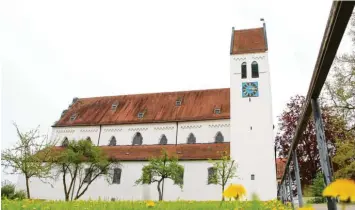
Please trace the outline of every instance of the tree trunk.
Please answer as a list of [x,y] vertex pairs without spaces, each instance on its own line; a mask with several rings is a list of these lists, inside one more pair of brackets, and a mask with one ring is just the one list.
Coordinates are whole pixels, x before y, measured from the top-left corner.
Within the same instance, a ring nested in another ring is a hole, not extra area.
[[163,201],[164,189],[164,178],[162,181],[162,199]]
[[224,195],[223,196],[225,186],[223,184],[222,186],[222,201],[224,201],[225,200]]
[[67,192],[66,180],[65,177],[66,173],[64,169],[64,165],[63,167],[63,173],[62,178],[64,189],[65,197],[65,201],[69,201],[69,192]]
[[29,177],[27,176],[25,176],[26,182],[27,197],[29,199],[30,199],[30,195],[29,182]]
[[163,197],[162,192],[160,186],[160,185],[162,181],[162,179],[158,181],[157,187],[159,194],[159,201],[162,201]]

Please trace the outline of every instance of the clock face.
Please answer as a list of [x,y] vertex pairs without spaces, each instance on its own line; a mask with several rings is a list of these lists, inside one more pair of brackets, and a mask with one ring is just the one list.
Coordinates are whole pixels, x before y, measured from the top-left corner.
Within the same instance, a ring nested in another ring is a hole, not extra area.
[[242,97],[257,97],[259,96],[258,89],[258,82],[243,82],[242,85]]

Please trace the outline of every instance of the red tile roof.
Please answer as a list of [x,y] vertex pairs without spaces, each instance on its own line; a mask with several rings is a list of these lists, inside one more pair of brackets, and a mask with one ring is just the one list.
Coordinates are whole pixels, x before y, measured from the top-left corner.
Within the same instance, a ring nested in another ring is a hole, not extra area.
[[[216,143],[194,144],[163,145],[138,145],[130,146],[132,145],[112,146],[100,146],[105,154],[114,159],[121,161],[142,161],[147,160],[152,157],[157,157],[161,155],[162,149],[165,149],[169,155],[173,155],[177,156],[179,160],[199,160],[216,159],[220,159],[222,153],[226,151],[229,156],[230,146],[229,142],[224,143]],[[52,150],[51,154],[57,154],[65,149],[64,147],[57,147]]]
[[264,32],[264,28],[254,28],[256,29],[236,30],[235,29],[233,36],[233,40],[231,54],[232,54],[255,53],[268,51],[267,50],[267,46],[265,40]]
[[[118,146],[100,146],[107,155],[111,158],[121,161],[145,161],[152,157],[157,157],[161,155],[162,149],[165,149],[169,155],[176,155],[179,160],[206,160],[211,159],[213,160],[220,159],[223,152],[227,152],[228,156],[230,153],[230,145],[229,141],[224,143],[215,143],[193,144],[164,145],[140,145],[130,146],[126,145]],[[285,167],[286,159],[277,158],[276,161],[277,175],[277,179],[281,178],[283,171]],[[55,147],[51,154],[55,154],[65,149],[62,147]]]
[[277,158],[276,161],[277,177],[277,179],[281,179],[284,172],[287,160],[286,158]]
[[[127,124],[134,123],[167,122],[184,121],[204,120],[225,119],[230,119],[230,88],[225,88],[221,89],[215,89],[157,93],[142,94],[85,98],[81,98],[76,101],[53,127],[62,126],[87,125]],[[116,102],[119,103],[116,110],[111,110],[112,104]],[[214,114],[214,108],[221,108],[221,114]],[[181,98],[182,102],[181,106],[176,106],[176,100]],[[137,114],[140,112],[145,112],[144,117],[140,119]],[[76,120],[70,120],[71,116],[77,114]]]

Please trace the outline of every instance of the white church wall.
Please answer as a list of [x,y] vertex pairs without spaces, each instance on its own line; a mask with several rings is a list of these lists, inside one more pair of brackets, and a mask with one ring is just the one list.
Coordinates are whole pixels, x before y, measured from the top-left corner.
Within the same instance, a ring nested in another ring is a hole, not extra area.
[[[164,134],[167,138],[169,144],[176,144],[176,134],[177,136],[177,144],[185,144],[190,133],[194,134],[196,138],[196,143],[214,143],[217,132],[221,132],[225,142],[230,142],[230,122],[229,118],[224,120],[214,120],[200,121],[164,123],[129,124],[121,125],[105,125],[101,126],[101,134],[100,131],[100,126],[84,126],[62,127],[54,127],[52,131],[52,139],[58,140],[56,145],[60,145],[65,137],[71,140],[76,139],[74,140],[85,139],[89,136],[93,143],[102,146],[107,145],[113,136],[116,138],[117,145],[131,145],[134,135],[138,132],[140,132],[143,138],[143,144],[146,145],[159,144],[160,137]],[[176,130],[178,124],[178,132]],[[100,140],[98,140],[100,136]]]
[[160,137],[164,134],[167,138],[167,144],[176,144],[176,123],[147,123],[145,124],[136,124],[116,125],[112,125],[102,126],[102,129],[100,137],[100,141],[99,145],[108,145],[110,139],[115,136],[118,145],[131,145],[134,135],[138,132],[140,132],[143,138],[143,145],[159,144]]
[[97,145],[98,143],[100,126],[74,126],[72,127],[53,127],[52,129],[52,133],[51,140],[56,142],[56,146],[60,146],[65,137],[69,140],[76,140],[85,139],[89,137],[93,143]]
[[[231,136],[233,140],[230,145],[231,149],[231,157],[238,161],[238,169],[242,183],[248,192],[254,192],[258,194],[262,200],[267,200],[276,198],[276,175],[274,151],[274,145],[271,98],[270,79],[270,73],[268,63],[268,57],[267,53],[256,53],[254,54],[232,55],[230,61],[231,71]],[[242,98],[242,93],[241,88],[242,82],[253,82],[258,81],[259,97]],[[251,78],[251,63],[257,60],[259,67],[259,78]],[[241,79],[241,63],[247,62],[247,79]],[[251,180],[251,174],[255,174],[255,180]]]
[[[135,182],[140,176],[143,165],[149,163],[146,161],[127,161],[122,163],[121,167],[122,171],[120,184],[109,184],[104,177],[100,177],[92,183],[85,194],[80,199],[85,200],[90,199],[97,199],[99,198],[109,200],[113,198],[120,200],[158,200],[157,182],[150,185],[141,185],[135,186]],[[184,166],[184,185],[181,190],[178,185],[173,185],[172,180],[166,180],[164,184],[164,200],[221,200],[221,186],[207,183],[208,173],[208,168],[212,166],[212,164],[206,161],[180,161],[180,164]],[[61,175],[57,180],[51,183],[52,185],[45,183],[37,178],[31,178],[30,183],[31,197],[39,199],[47,199],[64,200],[64,193]],[[26,189],[24,176],[20,176],[17,186],[20,189]],[[77,183],[75,187],[77,189],[78,185]]]
[[191,132],[195,137],[196,139],[196,143],[212,143],[215,141],[215,137],[217,133],[217,132],[221,132],[224,138],[225,143],[226,142],[230,142],[230,121],[229,119],[226,119],[222,120],[213,120],[201,121],[179,122],[178,125],[179,126],[178,133],[178,144],[186,144],[188,138]]

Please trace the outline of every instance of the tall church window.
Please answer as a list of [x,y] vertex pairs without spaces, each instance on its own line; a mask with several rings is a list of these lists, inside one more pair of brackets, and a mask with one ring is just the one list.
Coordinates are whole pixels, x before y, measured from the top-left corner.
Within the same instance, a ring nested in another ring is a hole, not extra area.
[[247,63],[245,62],[243,62],[241,66],[241,78],[243,79],[247,78]]
[[168,144],[167,143],[167,138],[165,134],[163,134],[160,139],[159,144],[164,145]]
[[183,184],[184,182],[184,170],[183,170],[181,171],[180,171],[179,175],[178,175],[180,180],[176,181],[174,181],[174,184]]
[[251,66],[252,68],[252,78],[259,78],[259,74],[258,63],[255,61],[253,61]]
[[109,141],[109,146],[116,146],[116,142],[117,144],[115,136],[112,136],[110,140]]
[[63,147],[67,147],[69,145],[69,141],[67,137],[65,137],[62,142],[61,146]]
[[141,133],[139,132],[137,132],[134,136],[133,138],[132,145],[142,145],[143,141],[143,138]]
[[90,182],[92,174],[89,168],[85,169],[85,174],[83,182],[86,183]]
[[195,144],[196,142],[196,138],[193,133],[190,133],[187,139],[187,143],[190,144]]
[[208,168],[208,184],[217,184],[217,171],[215,167],[212,167]]
[[114,170],[113,179],[112,183],[115,184],[120,184],[122,169],[118,168],[115,168]]
[[215,141],[216,143],[220,143],[224,142],[224,137],[220,131],[218,131],[215,137]]

